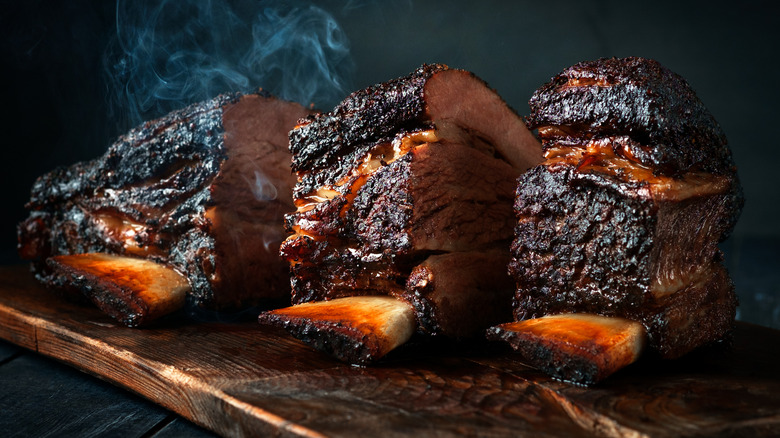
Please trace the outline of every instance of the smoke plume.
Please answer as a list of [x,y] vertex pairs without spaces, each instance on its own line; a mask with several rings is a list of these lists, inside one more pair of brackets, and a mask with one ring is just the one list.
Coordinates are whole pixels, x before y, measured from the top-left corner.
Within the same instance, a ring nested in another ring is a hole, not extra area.
[[116,11],[116,33],[106,52],[105,65],[109,78],[111,116],[119,123],[122,130],[195,102],[204,100],[229,91],[249,92],[261,87],[278,97],[308,105],[326,107],[343,96],[348,88],[353,69],[347,38],[333,16],[319,7],[309,3],[280,1],[168,0],[156,3],[154,7],[142,7],[143,2],[119,0]]

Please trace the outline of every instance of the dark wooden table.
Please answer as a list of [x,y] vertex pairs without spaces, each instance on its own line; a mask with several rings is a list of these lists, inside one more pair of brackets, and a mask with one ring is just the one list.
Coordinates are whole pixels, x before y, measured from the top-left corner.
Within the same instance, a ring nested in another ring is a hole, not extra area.
[[165,409],[136,395],[56,361],[0,340],[0,430],[5,437],[87,437],[110,436],[135,437],[211,437],[216,435]]
[[[115,436],[132,437],[215,436],[211,432],[194,424],[187,419],[133,393],[53,359],[0,339],[0,430],[3,436],[18,437]],[[725,243],[726,262],[737,286],[741,301],[741,319],[776,328],[780,327],[780,240],[734,239]],[[568,389],[554,384],[549,387],[565,395],[570,394],[583,403],[604,404],[597,399],[610,392],[610,388],[591,391],[579,388]],[[776,416],[763,417],[770,430],[779,426],[780,410]],[[752,333],[767,334],[763,328],[746,328],[748,337]],[[500,368],[502,359],[489,359],[491,367]],[[682,369],[689,373],[696,363],[690,361]],[[623,379],[630,385],[636,384],[629,375]],[[749,426],[760,432],[762,425],[758,423]],[[750,378],[751,371],[741,370],[743,377]],[[768,349],[778,350],[780,345],[766,345]],[[769,339],[778,340],[777,336],[771,335]],[[514,366],[506,364],[507,371]],[[719,409],[716,403],[711,409]],[[729,429],[716,429],[722,432]]]

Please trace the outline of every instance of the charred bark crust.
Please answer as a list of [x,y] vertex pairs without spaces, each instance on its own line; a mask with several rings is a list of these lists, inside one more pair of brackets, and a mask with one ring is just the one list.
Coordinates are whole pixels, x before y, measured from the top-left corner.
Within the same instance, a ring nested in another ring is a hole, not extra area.
[[146,186],[150,181],[161,180],[180,169],[180,163],[200,161],[192,170],[185,170],[185,174],[169,182],[169,188],[174,196],[181,193],[182,187],[186,190],[203,186],[203,182],[213,177],[219,169],[219,161],[225,159],[224,151],[221,147],[222,135],[221,111],[223,106],[235,102],[241,97],[237,94],[227,94],[171,113],[162,118],[145,123],[120,137],[103,156],[91,161],[57,169],[37,179],[33,187],[28,208],[35,210],[45,210],[79,196],[91,195],[99,189],[123,189],[134,184],[140,185],[137,190],[124,192],[116,198],[107,196],[103,199],[95,199],[102,207],[120,209],[137,217],[142,213],[132,209],[133,205],[156,207],[175,201],[159,193],[143,193],[143,198],[139,199],[139,192],[147,192]]
[[[115,236],[108,235],[95,214],[105,214],[120,220],[129,220],[155,231],[138,234],[135,239],[139,248],[158,247],[161,251],[148,257],[169,264],[182,272],[186,272],[199,302],[209,301],[213,292],[208,281],[209,272],[205,269],[215,245],[208,233],[208,222],[192,223],[191,218],[202,217],[210,201],[209,183],[214,179],[227,156],[223,146],[222,108],[240,98],[237,94],[226,95],[176,111],[160,119],[148,122],[120,137],[103,156],[91,161],[57,169],[37,179],[32,189],[31,199],[27,206],[32,215],[19,226],[20,253],[34,261],[36,274],[43,283],[51,282],[43,260],[52,255],[94,252],[125,253],[124,243]],[[24,249],[32,239],[48,243],[36,250]]]
[[281,248],[282,258],[302,261],[292,265],[292,302],[297,303],[372,293],[377,290],[392,290],[404,288],[405,276],[399,271],[398,266],[410,266],[413,249],[409,234],[412,211],[412,203],[409,184],[411,153],[380,169],[360,188],[350,206],[344,197],[321,203],[311,210],[287,216],[289,230],[295,224],[303,222],[314,224],[318,234],[326,237],[316,239],[305,237],[286,241]]
[[737,303],[731,281],[721,263],[722,255],[716,244],[722,236],[729,233],[732,221],[722,219],[739,213],[733,203],[735,186],[730,191],[678,201],[658,201],[646,195],[642,183],[618,181],[599,174],[578,173],[575,166],[538,166],[519,178],[515,208],[518,218],[509,269],[518,286],[513,306],[515,321],[553,314],[576,312],[625,317],[643,323],[648,331],[650,347],[665,357],[677,357],[700,345],[720,339],[732,329]]
[[350,238],[360,239],[364,244],[363,253],[379,253],[400,255],[409,253],[413,246],[409,234],[414,206],[411,183],[413,154],[410,153],[388,166],[383,167],[361,187],[353,202],[353,206],[347,214],[350,222],[348,229],[354,230]]
[[678,176],[686,172],[698,170],[718,174],[733,173],[734,166],[724,133],[712,115],[705,107],[685,80],[655,61],[641,58],[613,58],[579,63],[564,70],[535,92],[530,100],[531,113],[526,122],[533,129],[547,126],[564,127],[555,136],[556,142],[581,143],[583,139],[628,135],[635,141],[631,147],[631,152],[642,164],[652,167],[659,174]]
[[536,91],[530,102],[532,112],[527,124],[539,130],[547,161],[519,177],[514,206],[517,220],[509,270],[517,282],[514,310],[517,321],[557,313],[579,312],[622,317],[641,322],[648,331],[651,349],[668,358],[677,357],[701,345],[723,338],[732,329],[737,302],[717,244],[730,234],[745,202],[727,141],[718,124],[684,80],[655,61],[638,58],[614,58],[580,63],[567,69]]
[[425,105],[423,91],[426,81],[434,74],[448,68],[440,63],[422,66],[409,75],[357,91],[350,95],[330,112],[311,116],[302,122],[302,126],[290,133],[290,150],[293,155],[292,167],[294,171],[306,170],[310,171],[338,167],[343,158],[353,154],[357,148],[368,148],[374,144],[388,140],[398,132],[407,129],[414,129],[425,113]]
[[518,287],[515,315],[517,320],[540,317],[552,313],[560,313],[575,307],[582,311],[598,313],[608,311],[615,313],[641,305],[649,286],[650,274],[650,254],[652,249],[657,207],[651,200],[626,194],[637,190],[638,184],[619,185],[598,177],[577,174],[572,167],[564,166],[550,167],[538,166],[519,178],[515,208],[519,220],[515,229],[515,238],[511,247],[513,258],[509,265]]
[[[170,266],[187,276],[192,288],[187,302],[202,307],[224,310],[236,310],[269,299],[277,300],[288,295],[286,268],[275,249],[263,248],[264,238],[256,235],[266,225],[277,242],[283,238],[282,214],[293,209],[287,200],[295,178],[272,167],[289,163],[289,154],[286,148],[287,134],[297,120],[309,113],[299,105],[277,100],[264,91],[253,94],[228,94],[175,111],[159,119],[147,122],[122,136],[99,158],[52,171],[36,180],[28,205],[31,214],[18,228],[19,254],[32,262],[36,276],[44,283],[57,286],[46,267],[45,259],[53,255],[101,252],[147,258]],[[280,193],[263,200],[251,193],[253,180],[269,173]],[[253,281],[233,274],[246,270],[263,278]],[[258,160],[256,165],[246,160]],[[277,173],[288,179],[280,180]]]

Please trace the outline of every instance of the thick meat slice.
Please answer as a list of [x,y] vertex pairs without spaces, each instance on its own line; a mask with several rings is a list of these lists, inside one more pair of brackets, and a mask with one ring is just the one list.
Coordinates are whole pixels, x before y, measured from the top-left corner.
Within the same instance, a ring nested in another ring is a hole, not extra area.
[[628,58],[582,63],[565,70],[533,95],[530,127],[540,130],[546,161],[518,178],[515,206],[517,217],[510,270],[516,281],[515,318],[521,320],[562,313],[587,313],[628,318],[642,323],[648,331],[649,346],[666,358],[677,357],[705,343],[723,338],[732,328],[737,301],[717,244],[731,232],[743,204],[741,189],[723,132],[683,79],[651,60]]
[[503,267],[507,265],[509,254],[503,247],[491,251],[457,252],[432,255],[414,268],[408,279],[406,290],[400,298],[412,304],[415,310],[420,332],[433,336],[444,336],[452,338],[465,338],[479,332],[497,321],[510,321],[512,316],[504,291],[512,289],[512,279],[507,275],[491,275],[499,266]]
[[289,289],[286,264],[278,258],[278,246],[285,236],[282,224],[283,214],[294,209],[291,199],[294,176],[290,175],[287,133],[309,112],[299,105],[261,94],[225,95],[186,108],[132,130],[112,144],[105,155],[92,161],[58,169],[38,179],[33,188],[29,216],[19,227],[19,248],[21,256],[32,261],[37,277],[45,283],[55,285],[58,281],[44,263],[47,258],[57,255],[89,253],[108,253],[146,258],[170,267],[186,275],[192,289],[188,297],[195,305],[221,310],[236,309],[266,300],[288,300]]
[[[298,211],[287,216],[287,227],[293,234],[281,245],[282,256],[290,262],[294,304],[362,295],[392,295],[413,305],[420,333],[456,337],[480,335],[484,328],[509,317],[512,285],[505,270],[514,221],[512,208],[515,180],[520,173],[541,161],[541,147],[522,121],[484,82],[470,73],[440,65],[426,65],[405,77],[355,92],[329,113],[311,116],[290,133],[290,146],[298,181],[293,194]],[[283,310],[261,321],[283,325],[281,321],[301,322],[299,312],[291,312],[287,320]]]

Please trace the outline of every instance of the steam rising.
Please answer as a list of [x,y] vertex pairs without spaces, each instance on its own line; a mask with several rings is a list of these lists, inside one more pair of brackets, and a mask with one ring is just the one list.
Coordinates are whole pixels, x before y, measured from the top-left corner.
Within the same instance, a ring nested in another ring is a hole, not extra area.
[[159,2],[154,8],[144,8],[142,2],[119,0],[116,11],[117,31],[114,39],[110,42],[105,62],[112,90],[111,106],[114,119],[124,119],[125,129],[149,119],[155,118],[191,103],[204,100],[229,91],[249,92],[261,87],[278,97],[298,102],[304,105],[329,103],[344,96],[353,68],[346,36],[334,18],[321,8],[305,2],[272,2],[208,0],[171,0]]
[[276,200],[278,197],[278,190],[260,170],[255,170],[254,173],[255,178],[254,181],[247,181],[252,192],[256,199],[260,201],[267,201]]

